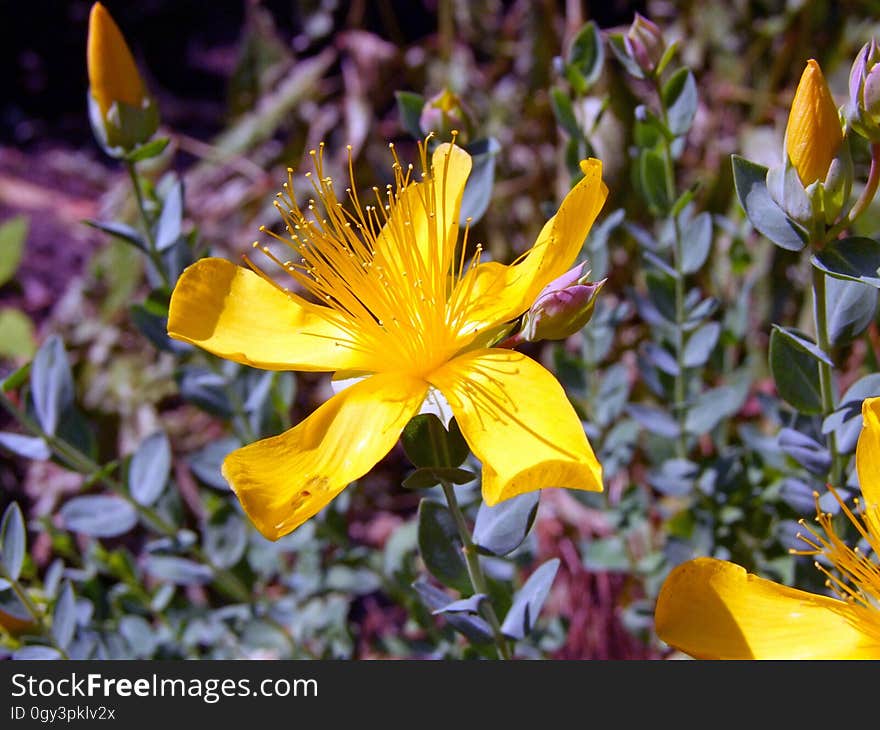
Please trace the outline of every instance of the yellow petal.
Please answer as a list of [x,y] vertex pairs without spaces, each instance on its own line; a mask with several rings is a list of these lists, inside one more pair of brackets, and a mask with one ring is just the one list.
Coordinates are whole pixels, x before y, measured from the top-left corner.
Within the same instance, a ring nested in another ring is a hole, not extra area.
[[856,451],[856,464],[860,488],[865,509],[864,516],[868,527],[873,536],[880,542],[880,397],[865,399],[862,404],[863,427],[858,439]]
[[266,538],[275,540],[293,530],[321,510],[350,483],[367,473],[394,445],[407,422],[419,409],[427,391],[427,382],[405,376],[381,374],[372,376],[335,395],[294,428],[280,435],[259,441],[232,452],[224,461],[222,471],[252,522]]
[[121,32],[110,15],[101,3],[95,3],[90,10],[87,46],[87,65],[91,92],[104,117],[113,102],[122,102],[131,106],[140,107],[145,97],[144,87],[131,53]]
[[489,506],[522,493],[550,487],[563,487],[592,491],[602,491],[602,470],[587,439],[582,425],[562,387],[550,372],[521,353],[503,349],[476,350],[457,357],[432,374],[429,379],[448,399],[466,441],[483,466],[482,488],[484,499]]
[[206,257],[185,270],[177,282],[171,298],[168,325],[168,336],[191,343],[221,357],[264,369],[281,370],[332,371],[343,369],[370,370],[365,364],[367,356],[348,332],[340,326],[339,315],[330,312],[324,317],[321,308],[280,290],[253,272],[224,259]]
[[867,633],[859,630],[857,609],[842,601],[787,587],[748,573],[740,565],[709,558],[698,558],[676,567],[666,579],[659,594],[655,614],[655,631],[663,641],[697,659],[857,659],[880,658],[880,644]]
[[584,176],[565,197],[556,215],[545,224],[532,248],[519,263],[507,266],[492,262],[477,266],[463,278],[458,287],[458,296],[467,296],[473,303],[467,315],[467,323],[462,330],[466,333],[514,319],[527,309],[544,286],[570,268],[581,249],[588,233],[607,197],[607,188],[602,179],[602,163],[594,158],[580,163]]
[[[391,215],[391,220],[383,227],[376,244],[378,259],[384,266],[391,262],[400,267],[401,271],[415,272],[424,271],[429,272],[426,278],[442,279],[447,274],[454,255],[459,229],[459,216],[463,191],[472,166],[472,160],[469,154],[458,146],[445,143],[438,146],[433,154],[431,166],[432,182],[414,182],[401,191]],[[413,263],[413,254],[420,257],[421,265]]]
[[817,180],[824,180],[843,139],[843,134],[836,106],[818,63],[812,59],[809,60],[798,85],[791,108],[785,134],[786,151],[804,186],[810,185]]

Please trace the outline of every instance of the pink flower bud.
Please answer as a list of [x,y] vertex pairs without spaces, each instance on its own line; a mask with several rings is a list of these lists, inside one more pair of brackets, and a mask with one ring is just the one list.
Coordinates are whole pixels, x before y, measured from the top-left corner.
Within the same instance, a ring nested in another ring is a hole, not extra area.
[[580,264],[550,283],[542,290],[525,316],[521,336],[525,341],[554,340],[563,340],[581,330],[589,321],[592,316],[597,295],[606,280],[593,283],[586,280],[590,272],[584,273],[585,262]]
[[666,48],[660,28],[654,23],[639,13],[635,13],[634,20],[627,32],[624,42],[626,48],[641,70],[647,74],[654,72],[663,56]]

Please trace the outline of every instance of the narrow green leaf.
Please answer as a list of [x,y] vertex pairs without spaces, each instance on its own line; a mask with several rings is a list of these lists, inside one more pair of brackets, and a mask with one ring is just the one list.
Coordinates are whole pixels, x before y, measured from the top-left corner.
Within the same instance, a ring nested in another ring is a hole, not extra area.
[[15,581],[19,578],[23,564],[26,550],[26,534],[23,516],[17,502],[12,502],[6,509],[0,522],[0,559],[3,565],[4,571],[10,580]]
[[402,128],[415,139],[420,139],[424,136],[420,126],[420,119],[425,100],[423,96],[415,93],[404,91],[396,91],[395,96],[397,101],[398,111]]
[[158,499],[165,487],[170,475],[171,465],[171,448],[166,434],[161,430],[150,435],[141,443],[131,459],[128,471],[128,484],[131,495],[141,505],[150,506]]
[[50,435],[54,435],[63,417],[74,401],[74,383],[63,342],[59,335],[51,335],[39,349],[33,361],[30,376],[31,392],[38,421],[43,430]]
[[584,82],[584,87],[576,89],[578,93],[583,94],[598,81],[604,62],[604,45],[598,25],[593,21],[589,21],[580,29],[572,41],[568,55],[568,65],[575,68]]
[[572,101],[566,91],[560,88],[554,88],[550,90],[551,103],[558,125],[563,128],[570,137],[575,138],[581,138],[583,135],[575,115]]
[[25,216],[19,215],[0,224],[0,287],[11,280],[17,271],[22,258],[29,227],[29,219]]
[[667,108],[667,117],[669,130],[676,136],[685,134],[690,128],[697,110],[698,102],[697,88],[694,76],[690,69],[683,67],[676,71],[663,86],[662,91],[663,100]]

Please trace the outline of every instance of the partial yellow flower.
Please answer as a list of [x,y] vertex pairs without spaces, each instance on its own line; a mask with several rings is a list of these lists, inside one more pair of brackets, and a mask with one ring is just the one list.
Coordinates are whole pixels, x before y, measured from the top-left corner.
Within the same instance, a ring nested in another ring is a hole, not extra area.
[[295,428],[232,452],[224,462],[223,472],[256,527],[269,539],[278,539],[317,513],[346,486],[370,470],[393,447],[406,423],[418,412],[431,388],[445,395],[470,447],[483,466],[482,494],[489,505],[527,491],[556,487],[602,491],[602,472],[579,419],[560,384],[546,369],[521,353],[491,346],[506,334],[510,322],[523,314],[543,287],[569,269],[607,196],[598,159],[582,161],[583,178],[565,198],[557,214],[545,225],[533,247],[514,264],[481,263],[481,246],[468,246],[468,226],[460,236],[459,212],[472,158],[458,146],[443,143],[430,159],[421,146],[421,178],[394,158],[394,185],[372,191],[370,202],[359,197],[353,177],[341,203],[323,166],[323,148],[312,153],[315,173],[307,173],[315,195],[303,211],[295,199],[292,170],[275,204],[285,223],[286,235],[275,237],[292,252],[292,260],[260,247],[308,298],[283,287],[247,259],[248,269],[219,258],[201,259],[182,273],[170,302],[168,334],[223,357],[264,369],[338,372],[340,378],[357,374],[369,376],[335,395]]
[[802,184],[806,187],[818,180],[823,182],[843,140],[843,131],[837,109],[819,64],[810,58],[802,75],[791,107],[785,134],[785,148],[790,161],[797,171]]
[[118,101],[140,109],[147,97],[146,91],[128,46],[120,30],[104,6],[97,1],[90,10],[87,46],[87,62],[90,91],[100,110],[102,118],[106,118],[112,104]]
[[784,586],[751,574],[733,563],[709,558],[699,558],[680,565],[671,572],[660,590],[655,613],[656,634],[671,646],[700,659],[880,659],[880,479],[880,397],[863,401],[863,428],[857,444],[856,462],[862,498],[856,501],[855,510],[850,509],[832,487],[842,511],[867,547],[849,547],[837,534],[830,514],[817,509],[818,528],[809,528],[809,534],[800,536],[809,547],[797,554],[822,556],[831,567],[816,562],[816,567],[825,574],[827,587],[838,597],[823,596]]

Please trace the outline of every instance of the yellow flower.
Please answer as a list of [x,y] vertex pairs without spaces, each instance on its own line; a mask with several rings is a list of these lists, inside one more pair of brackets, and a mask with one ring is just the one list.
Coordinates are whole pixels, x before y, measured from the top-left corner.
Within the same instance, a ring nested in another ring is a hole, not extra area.
[[790,161],[797,171],[802,184],[806,187],[818,180],[823,181],[843,140],[843,133],[837,109],[820,67],[816,61],[809,60],[798,85],[791,108],[785,134],[785,148]]
[[607,196],[598,159],[582,161],[584,177],[568,194],[556,215],[544,226],[533,248],[512,265],[481,261],[481,246],[467,246],[468,226],[460,237],[459,214],[463,190],[471,168],[471,157],[456,145],[442,144],[430,161],[421,146],[421,181],[394,156],[394,185],[371,192],[371,203],[360,199],[353,178],[341,204],[323,168],[323,146],[312,154],[316,174],[306,173],[315,193],[303,212],[295,201],[292,170],[275,203],[285,222],[287,235],[275,237],[293,252],[294,261],[285,260],[263,246],[263,251],[310,296],[310,301],[280,286],[246,258],[251,270],[216,257],[200,260],[183,272],[171,297],[168,334],[231,360],[266,369],[338,372],[337,376],[370,375],[335,395],[295,428],[234,451],[224,462],[223,473],[259,531],[275,540],[313,516],[353,481],[365,474],[393,447],[406,423],[418,412],[430,391],[444,394],[468,444],[483,465],[482,495],[489,505],[525,492],[553,486],[602,491],[601,470],[581,423],[560,384],[544,367],[519,352],[490,346],[507,332],[507,324],[524,313],[543,287],[570,267]]
[[823,596],[784,586],[751,574],[736,564],[709,558],[697,558],[673,569],[661,588],[655,612],[655,625],[658,636],[670,645],[701,659],[880,659],[880,497],[880,397],[863,401],[863,428],[857,444],[856,463],[862,496],[852,511],[833,488],[842,510],[868,548],[850,547],[836,534],[831,515],[817,508],[818,529],[809,528],[809,535],[800,536],[809,547],[798,554],[823,556],[830,568],[817,562],[815,566],[827,576],[826,584],[838,598]]
[[145,102],[147,94],[131,53],[122,34],[114,21],[102,4],[95,2],[90,11],[87,46],[87,61],[90,90],[100,110],[102,118],[106,118],[109,110],[114,103],[123,103],[139,109]]

